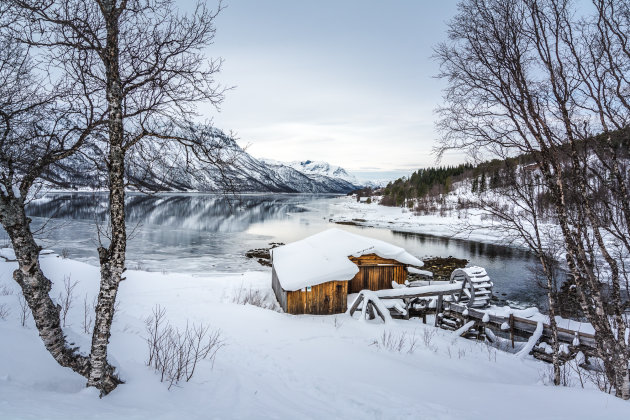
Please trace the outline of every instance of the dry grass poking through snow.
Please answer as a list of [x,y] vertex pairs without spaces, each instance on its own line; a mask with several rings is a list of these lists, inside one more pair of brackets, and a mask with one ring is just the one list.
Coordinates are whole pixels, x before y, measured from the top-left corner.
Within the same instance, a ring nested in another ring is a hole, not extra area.
[[4,304],[0,304],[0,320],[6,320],[9,314],[10,314],[10,310],[8,306],[9,305],[2,303]]
[[225,345],[219,330],[212,330],[208,325],[200,324],[187,324],[184,330],[171,326],[166,318],[166,310],[158,305],[154,309],[152,315],[145,320],[147,336],[146,340],[149,352],[146,365],[152,367],[160,376],[160,381],[169,383],[169,389],[183,381],[189,382],[192,378],[200,361],[207,360],[214,364],[217,352]]
[[8,286],[4,284],[0,285],[0,296],[9,296],[14,294],[14,290]]
[[[10,313],[10,308],[8,304],[4,303],[0,304],[0,320],[6,320]],[[1,286],[0,284],[0,296],[10,296],[14,294],[14,290],[6,284],[2,284]]]
[[276,304],[275,306],[275,301],[272,301],[268,292],[264,292],[258,289],[255,289],[251,287],[247,288],[241,285],[241,287],[235,291],[235,293],[232,299],[233,303],[244,305],[251,305],[259,307],[266,309],[277,310]]
[[370,344],[373,345],[380,349],[402,353],[407,353],[412,354],[416,348],[418,340],[415,331],[411,334],[407,334],[407,332],[398,333],[394,333],[390,331],[383,331],[382,335]]

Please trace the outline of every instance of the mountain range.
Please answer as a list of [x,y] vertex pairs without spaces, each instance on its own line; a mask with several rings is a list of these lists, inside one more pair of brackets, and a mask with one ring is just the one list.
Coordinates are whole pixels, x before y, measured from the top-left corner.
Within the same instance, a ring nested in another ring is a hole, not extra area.
[[[220,169],[200,161],[184,161],[184,153],[170,150],[166,152],[159,150],[154,158],[148,159],[144,156],[131,154],[127,160],[129,167],[127,177],[132,187],[166,191],[189,191],[218,192],[228,190],[239,192],[331,193],[346,193],[363,187],[364,185],[344,169],[325,162],[309,160],[285,163],[272,160],[255,158],[220,130],[214,129],[211,135],[223,154],[229,156],[230,165]],[[48,175],[48,181],[58,186],[75,189],[80,188],[98,189],[106,185],[105,171],[94,168],[93,162],[103,161],[102,152],[95,147],[81,154],[77,154],[64,164],[53,169]],[[141,152],[146,155],[145,149]]]

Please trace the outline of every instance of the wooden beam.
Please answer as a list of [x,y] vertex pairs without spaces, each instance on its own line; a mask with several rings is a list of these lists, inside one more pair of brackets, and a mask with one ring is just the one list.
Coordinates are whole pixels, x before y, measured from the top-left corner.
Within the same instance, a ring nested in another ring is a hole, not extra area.
[[373,292],[381,299],[404,299],[411,298],[432,297],[437,296],[450,295],[455,291],[459,289],[461,285],[455,284],[447,284],[449,285],[427,286],[408,288],[392,289],[380,290]]
[[364,298],[363,294],[358,294],[360,295],[356,298],[348,312],[351,317],[357,309],[360,304],[364,299]]

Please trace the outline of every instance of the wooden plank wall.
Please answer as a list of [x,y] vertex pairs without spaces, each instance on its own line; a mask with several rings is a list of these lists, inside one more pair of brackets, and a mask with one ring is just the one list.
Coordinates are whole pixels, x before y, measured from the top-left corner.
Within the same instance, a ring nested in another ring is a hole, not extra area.
[[348,293],[357,293],[365,289],[376,291],[376,290],[391,289],[391,282],[395,281],[400,284],[404,283],[407,277],[406,266],[395,260],[381,258],[373,253],[359,257],[350,257],[350,260],[359,266],[359,273],[349,282],[348,289]]
[[369,254],[357,258],[350,257],[351,261],[358,265],[360,271],[351,281],[333,281],[311,287],[311,291],[285,291],[281,286],[275,270],[272,268],[272,288],[281,307],[286,313],[297,314],[311,314],[326,315],[346,312],[347,306],[347,293],[357,293],[365,289],[374,290],[391,289],[392,281],[403,284],[407,277],[406,266],[395,260],[385,259],[373,254]]
[[285,312],[293,314],[307,314],[326,315],[346,312],[347,306],[347,293],[348,281],[331,281],[320,285],[312,286],[310,291],[291,291],[287,292],[287,308]]
[[272,267],[272,288],[274,292],[278,302],[283,310],[287,313],[287,293],[280,285],[278,277],[276,273],[275,268]]

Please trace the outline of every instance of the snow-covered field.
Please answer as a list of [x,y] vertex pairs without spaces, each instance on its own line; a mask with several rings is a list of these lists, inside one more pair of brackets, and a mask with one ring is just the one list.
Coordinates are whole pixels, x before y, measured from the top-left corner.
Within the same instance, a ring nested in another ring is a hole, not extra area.
[[[271,419],[324,418],[504,419],[615,418],[627,417],[630,407],[627,403],[592,389],[546,386],[543,379],[550,366],[527,357],[523,359],[424,325],[418,321],[394,321],[386,326],[379,322],[360,321],[346,316],[292,316],[254,306],[236,304],[232,301],[240,288],[260,290],[271,295],[269,271],[251,272],[200,278],[183,275],[130,271],[120,289],[120,302],[112,332],[110,356],[126,383],[101,400],[93,390],[84,388],[84,380],[69,370],[59,367],[44,349],[30,318],[24,328],[19,321],[18,289],[10,274],[17,264],[1,261],[0,270],[0,304],[11,311],[0,324],[0,418],[5,419],[196,419],[267,418]],[[202,362],[192,380],[170,390],[146,364],[145,320],[157,303],[166,309],[169,322],[180,327],[188,322],[205,322],[220,330],[226,346],[218,352],[214,366],[208,361]],[[61,291],[64,275],[80,282],[75,290],[75,301],[68,318],[67,335],[84,349],[89,347],[89,337],[82,332],[83,300],[86,294],[90,302],[98,287],[98,268],[82,263],[49,255],[42,258],[43,269],[54,281],[53,297]],[[407,340],[401,351],[387,349],[384,341],[394,342],[404,334]]]
[[[335,222],[352,222],[362,226],[376,227],[405,232],[425,234],[444,237],[464,239],[485,243],[506,244],[506,238],[505,233],[497,230],[495,225],[491,219],[486,217],[483,211],[472,209],[460,213],[461,218],[454,212],[449,211],[444,215],[434,214],[418,215],[408,208],[381,206],[378,202],[378,196],[370,203],[356,201],[355,197],[342,197],[332,208],[333,215],[331,220]],[[456,198],[456,194],[450,194],[449,198]]]

